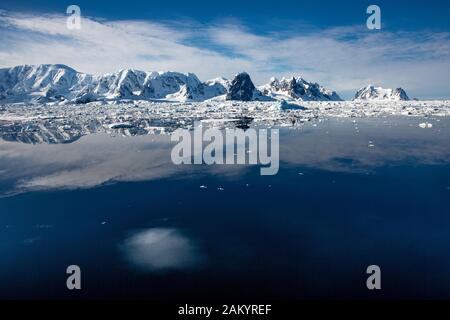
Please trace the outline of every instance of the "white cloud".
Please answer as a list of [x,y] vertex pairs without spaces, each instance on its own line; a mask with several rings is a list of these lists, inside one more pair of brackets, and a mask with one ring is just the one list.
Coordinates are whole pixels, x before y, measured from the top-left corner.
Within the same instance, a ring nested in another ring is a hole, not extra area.
[[233,26],[218,27],[210,28],[211,37],[217,42],[234,50],[256,62],[260,71],[264,71],[266,66],[276,71],[278,65],[282,68],[286,66],[284,73],[291,75],[301,73],[307,79],[326,84],[336,91],[352,91],[366,84],[371,83],[391,87],[403,86],[411,93],[419,95],[442,96],[450,97],[449,87],[450,81],[450,76],[448,72],[450,64],[450,33],[396,33],[382,32],[374,33],[355,27],[333,29],[302,35],[291,35],[287,37],[256,36],[240,28]]
[[194,22],[109,21],[83,17],[81,30],[67,30],[66,17],[62,15],[37,16],[6,12],[0,12],[0,30],[2,37],[0,48],[0,66],[11,66],[21,64],[64,63],[80,71],[97,74],[116,71],[121,68],[133,68],[145,70],[172,70],[195,73],[203,80],[219,76],[231,77],[237,72],[245,70],[250,73],[257,84],[265,83],[272,76],[285,76],[300,75],[308,80],[318,82],[348,97],[359,88],[370,83],[388,87],[404,87],[410,96],[422,98],[450,98],[450,33],[369,31],[362,26],[345,26],[321,30],[309,29],[304,32],[278,33],[256,34],[241,24],[228,21],[224,23],[213,25],[204,25]]
[[22,64],[61,63],[69,65],[79,71],[98,74],[116,71],[121,68],[133,68],[145,70],[173,70],[185,72],[196,71],[200,77],[205,78],[228,73],[233,64],[236,70],[245,69],[250,66],[250,62],[243,59],[231,59],[211,50],[183,44],[192,37],[192,30],[179,30],[165,25],[141,21],[116,21],[112,22],[100,21],[90,18],[83,18],[81,30],[70,30],[66,28],[66,21],[64,16],[53,15],[42,17],[27,15],[11,14],[7,15],[3,14],[0,18],[0,29],[5,42],[0,47],[0,65],[7,66]]

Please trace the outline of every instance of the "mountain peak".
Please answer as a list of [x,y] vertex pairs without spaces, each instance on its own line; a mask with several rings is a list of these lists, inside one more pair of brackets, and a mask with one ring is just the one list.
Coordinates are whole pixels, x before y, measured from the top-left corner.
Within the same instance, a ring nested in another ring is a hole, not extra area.
[[256,89],[248,73],[244,72],[240,72],[242,73],[238,73],[232,81],[226,97],[226,100],[249,101],[253,100],[254,92]]
[[342,100],[336,93],[325,88],[316,83],[309,82],[300,77],[283,78],[280,80],[272,76],[269,83],[260,87],[260,89],[264,95],[270,96],[276,99],[301,100],[302,101],[340,101]]

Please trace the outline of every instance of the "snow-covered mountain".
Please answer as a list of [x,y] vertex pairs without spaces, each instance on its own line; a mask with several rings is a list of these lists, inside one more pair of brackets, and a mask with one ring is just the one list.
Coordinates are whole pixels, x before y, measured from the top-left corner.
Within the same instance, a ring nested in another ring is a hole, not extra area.
[[393,89],[386,89],[379,87],[374,87],[373,85],[369,85],[366,87],[364,87],[356,92],[354,100],[370,100],[375,101],[373,100],[381,101],[385,100],[390,101],[405,101],[410,100],[408,96],[405,91],[401,88]]
[[0,102],[35,102],[39,103],[65,101],[84,103],[99,100],[137,99],[146,100],[203,101],[217,96],[226,94],[228,85],[226,79],[215,79],[203,83],[192,73],[184,74],[176,72],[147,72],[130,69],[125,69],[114,73],[95,76],[78,72],[71,68],[64,65],[24,65],[11,68],[0,69]]
[[85,91],[87,91],[93,82],[94,78],[90,75],[79,73],[73,69],[63,65],[42,65],[34,66],[24,65],[11,68],[6,68],[0,69],[0,101],[14,102],[18,101],[23,102],[33,101],[38,102],[44,102],[52,100],[60,100],[69,95],[73,98]]
[[226,95],[229,90],[231,85],[231,81],[227,79],[220,77],[204,82],[204,95],[206,99],[210,99],[214,97]]
[[176,72],[147,72],[131,69],[124,69],[117,72],[97,76],[81,73],[67,66],[59,64],[53,65],[25,65],[0,69],[0,103],[53,103],[64,104],[68,102],[73,103],[86,103],[95,101],[128,99],[135,100],[192,101],[205,101],[213,98],[228,100],[251,101],[293,100],[310,101],[340,101],[340,97],[334,92],[326,89],[316,83],[310,83],[301,78],[284,79],[280,80],[273,78],[269,84],[256,88],[247,72],[239,73],[232,81],[222,78],[201,82],[193,72],[185,74]]
[[300,77],[296,78],[294,77],[290,79],[283,78],[279,80],[275,78],[271,79],[270,83],[259,87],[255,87],[250,77],[247,73],[243,72],[238,74],[232,81],[228,91],[226,99],[229,100],[239,100],[244,101],[257,100],[262,101],[285,100],[308,101],[342,101],[338,94],[323,87],[316,83],[309,82]]
[[300,77],[293,77],[289,79],[283,78],[280,80],[272,78],[269,83],[259,88],[259,89],[264,95],[272,97],[278,100],[283,99],[288,100],[311,101],[343,101],[336,92],[327,89],[316,83],[309,82]]

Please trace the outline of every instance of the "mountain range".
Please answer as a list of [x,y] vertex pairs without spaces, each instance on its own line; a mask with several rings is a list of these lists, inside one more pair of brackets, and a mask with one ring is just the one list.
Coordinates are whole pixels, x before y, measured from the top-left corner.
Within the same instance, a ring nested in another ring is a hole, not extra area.
[[[267,84],[256,87],[247,73],[243,72],[236,75],[234,79],[217,78],[203,82],[193,73],[165,72],[148,72],[131,69],[122,69],[117,72],[100,75],[92,75],[79,72],[65,65],[57,64],[44,64],[40,65],[22,65],[14,67],[0,69],[0,103],[55,103],[59,104],[74,103],[82,104],[97,101],[138,100],[147,100],[170,101],[178,102],[216,100],[255,101],[275,101],[279,100],[294,101],[342,101],[338,94],[316,83],[309,82],[300,77],[284,78],[280,80],[273,78]],[[354,100],[409,100],[403,89],[383,89],[370,86],[358,90]]]
[[192,73],[185,74],[174,72],[146,72],[130,69],[125,69],[114,73],[97,76],[81,73],[64,65],[40,65],[34,66],[24,65],[11,68],[0,69],[0,101],[13,102],[45,102],[66,101],[78,103],[84,103],[101,100],[140,99],[144,100],[157,99],[163,99],[181,101],[191,100],[196,101],[208,99],[218,95],[226,93],[226,79],[216,79],[203,83]]
[[79,72],[67,66],[59,64],[45,64],[41,65],[25,65],[0,69],[0,102],[5,103],[87,103],[92,101],[133,99],[138,100],[158,100],[183,102],[188,101],[203,101],[211,99],[250,101],[255,100],[268,101],[281,99],[307,101],[337,101],[341,100],[337,94],[328,90],[317,84],[308,82],[300,78],[285,79],[279,80],[273,78],[269,84],[256,88],[247,72],[240,73],[232,80],[218,78],[202,82],[194,73],[164,72],[147,72],[131,69],[124,69],[117,72],[96,76]]

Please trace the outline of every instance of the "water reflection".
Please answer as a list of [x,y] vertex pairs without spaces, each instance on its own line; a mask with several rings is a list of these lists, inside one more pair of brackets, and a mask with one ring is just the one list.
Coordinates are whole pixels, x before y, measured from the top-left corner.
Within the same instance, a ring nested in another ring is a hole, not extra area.
[[156,299],[235,298],[370,298],[374,296],[365,287],[367,265],[381,265],[383,284],[382,297],[450,298],[449,208],[450,180],[449,119],[427,119],[434,127],[422,129],[419,125],[425,119],[396,117],[365,120],[335,119],[305,125],[301,130],[284,129],[280,131],[280,170],[276,176],[259,176],[259,166],[175,166],[171,164],[169,137],[164,135],[125,137],[105,135],[88,135],[70,144],[49,145],[0,142],[0,186],[3,195],[11,195],[0,199],[0,284],[0,297],[10,298],[74,297],[65,287],[66,266],[76,263],[83,269],[83,294],[87,297],[132,297]]
[[143,271],[160,271],[178,269],[188,269],[196,267],[200,264],[203,258],[196,244],[190,239],[177,230],[168,228],[154,228],[133,233],[125,240],[121,247],[128,261],[134,266]]
[[[157,179],[180,175],[184,176],[209,173],[222,175],[226,177],[239,176],[243,170],[250,170],[250,166],[226,166],[222,165],[204,166],[176,166],[172,164],[170,154],[172,146],[169,135],[152,135],[128,137],[98,134],[86,136],[73,143],[56,145],[46,144],[31,145],[0,141],[0,191],[2,195],[35,190],[78,188],[89,188],[108,183],[123,181],[140,181]],[[290,166],[301,166],[334,171],[369,172],[374,168],[389,164],[393,164],[408,160],[417,164],[447,164],[450,158],[450,134],[449,121],[445,118],[435,120],[433,129],[423,129],[418,126],[422,119],[393,117],[395,118],[358,120],[344,119],[332,120],[306,125],[300,130],[282,129],[280,137],[280,154],[281,170]]]

